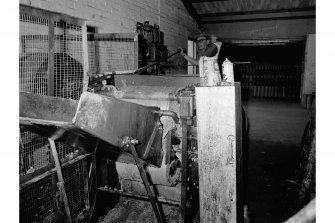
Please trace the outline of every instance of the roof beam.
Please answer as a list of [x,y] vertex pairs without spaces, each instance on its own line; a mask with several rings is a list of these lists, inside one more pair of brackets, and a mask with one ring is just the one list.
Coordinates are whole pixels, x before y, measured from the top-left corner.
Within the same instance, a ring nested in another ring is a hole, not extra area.
[[306,16],[294,16],[278,17],[260,18],[241,19],[236,19],[222,20],[208,21],[204,21],[203,24],[209,24],[226,23],[245,22],[249,22],[264,21],[281,20],[285,20],[302,19],[308,19],[315,18],[315,15],[308,15]]
[[265,10],[247,11],[239,11],[231,12],[213,13],[209,13],[199,14],[200,17],[211,17],[224,16],[243,15],[260,14],[279,13],[288,12],[292,12],[311,11],[315,11],[316,9],[316,7],[304,7],[302,8],[281,9]]
[[190,0],[191,3],[197,3],[210,2],[214,2],[219,1],[217,2],[224,1],[230,1],[228,0]]
[[196,22],[200,29],[201,28],[202,28],[201,22],[200,21],[199,16],[193,6],[191,2],[192,1],[185,0],[181,0],[183,3],[189,14],[194,18]]
[[260,13],[249,13],[236,15],[236,14],[228,13],[215,16],[211,16],[201,17],[200,16],[202,24],[213,24],[224,23],[247,22],[264,21],[281,20],[304,19],[309,19],[314,18],[316,17],[315,12],[316,11],[308,10],[267,10],[266,13],[263,11]]

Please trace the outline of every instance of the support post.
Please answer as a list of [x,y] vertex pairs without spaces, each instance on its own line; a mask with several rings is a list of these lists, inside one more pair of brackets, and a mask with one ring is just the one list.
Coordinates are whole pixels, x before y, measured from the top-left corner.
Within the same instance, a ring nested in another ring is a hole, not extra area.
[[200,222],[225,222],[230,223],[243,222],[243,201],[241,198],[242,189],[241,185],[242,181],[242,142],[241,111],[241,105],[240,84],[236,83],[230,86],[200,87],[196,87],[196,98],[198,138],[199,183],[200,209]]
[[89,79],[88,72],[89,68],[88,55],[88,50],[87,33],[87,28],[86,23],[87,22],[83,21],[82,26],[82,40],[83,58],[83,92],[87,91]]
[[50,96],[54,96],[54,55],[55,47],[54,28],[54,18],[55,17],[51,16],[49,18],[49,22],[48,41],[49,46],[48,55],[48,85],[47,94]]

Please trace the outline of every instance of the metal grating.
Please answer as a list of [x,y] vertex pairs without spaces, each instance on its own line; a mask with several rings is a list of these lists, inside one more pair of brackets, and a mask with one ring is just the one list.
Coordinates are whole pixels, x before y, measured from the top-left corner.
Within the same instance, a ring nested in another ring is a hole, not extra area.
[[[54,200],[55,186],[53,186],[57,181],[57,177],[54,172],[53,174],[42,179],[37,182],[24,187],[20,191],[20,222],[57,222],[54,210]],[[20,176],[32,173],[38,169],[46,166],[52,162],[51,159],[52,154],[47,137],[42,137],[29,131],[20,129],[21,140],[20,145]],[[74,219],[85,209],[85,204],[84,179],[87,179],[87,175],[83,175],[85,174],[83,162],[88,162],[84,159],[62,168],[63,177],[71,214],[72,218]],[[56,141],[56,147],[59,159],[63,158],[74,152],[76,148],[62,142]],[[52,184],[52,177],[56,178]]]
[[59,159],[61,160],[62,159],[70,154],[75,152],[76,150],[77,149],[73,147],[68,144],[63,143],[59,141],[55,141],[57,151]]
[[73,99],[78,100],[82,92],[83,84],[83,76],[84,72],[82,64],[83,64],[82,38],[81,33],[81,26],[74,25],[66,23],[62,21],[60,22],[55,22],[54,26],[55,28],[55,62],[54,66],[55,86],[55,97],[69,98]]
[[43,179],[20,190],[20,198],[19,196],[20,204],[20,222],[24,223],[25,222],[54,222],[54,211],[52,179],[53,176],[51,175]]
[[24,14],[20,14],[20,34],[19,49],[20,47],[19,56],[19,82],[20,90],[23,91],[46,95],[47,93],[47,78],[48,56],[48,20]]
[[33,133],[29,131],[27,131],[20,129],[20,147],[19,151],[20,163],[20,176],[26,175],[26,174],[34,172],[36,170],[46,166],[51,163],[51,156],[49,143],[47,138]]
[[112,34],[91,34],[89,38],[88,45],[88,54],[89,58],[90,74],[95,74],[107,72],[112,71],[133,70],[137,69],[138,65],[138,46],[137,35],[130,33],[116,33]]
[[69,205],[72,218],[76,217],[77,216],[82,212],[85,207],[85,202],[84,181],[85,177],[83,173],[83,160],[80,161],[75,163],[69,166],[62,168],[63,177]]
[[[52,162],[51,155],[51,149],[47,138],[36,134],[32,132],[20,129],[20,147],[19,151],[20,159],[20,176],[22,176],[33,172],[41,168],[46,166]],[[76,151],[76,148],[62,142],[56,141],[55,143],[57,148],[58,156],[60,160],[73,153]]]

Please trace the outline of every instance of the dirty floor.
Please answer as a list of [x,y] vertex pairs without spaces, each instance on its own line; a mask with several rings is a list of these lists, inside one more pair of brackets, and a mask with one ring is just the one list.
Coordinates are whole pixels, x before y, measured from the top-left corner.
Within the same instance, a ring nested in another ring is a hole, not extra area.
[[247,102],[245,107],[249,119],[250,127],[249,137],[250,141],[248,177],[249,181],[248,190],[248,200],[254,222],[258,223],[269,223],[284,222],[297,211],[297,197],[299,189],[295,175],[299,157],[299,147],[308,117],[308,111],[296,102],[291,102],[275,101],[263,99],[252,99]]
[[[248,192],[248,197],[249,208],[254,222],[259,223],[270,223],[283,222],[291,216],[297,211],[297,194],[300,187],[296,184],[295,175],[295,169],[297,168],[299,149],[299,145],[302,138],[304,128],[307,121],[308,113],[306,109],[302,108],[300,104],[296,102],[287,102],[262,99],[251,99],[244,104],[249,119],[250,129],[249,135],[250,141],[248,177],[249,181]],[[104,215],[99,217],[96,221],[101,223],[132,222],[156,222],[155,217],[150,202],[126,198],[119,198],[113,209],[106,210]],[[163,209],[167,222],[178,222],[178,208],[174,206],[163,205]],[[104,194],[102,199],[108,199]]]

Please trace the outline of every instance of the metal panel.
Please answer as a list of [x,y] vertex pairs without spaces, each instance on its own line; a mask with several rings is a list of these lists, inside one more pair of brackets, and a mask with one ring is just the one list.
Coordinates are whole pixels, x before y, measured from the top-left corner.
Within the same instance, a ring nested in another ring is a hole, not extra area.
[[[147,144],[154,128],[158,121],[159,117],[151,112],[160,108],[155,107],[149,107],[122,101],[112,97],[108,97],[101,95],[84,92],[80,99],[76,115],[73,121],[75,125],[110,144],[119,147],[122,137],[128,136],[136,139],[140,141],[140,144],[135,147],[140,157],[143,157]],[[156,144],[151,148],[149,156],[145,159],[151,163],[160,166],[163,156],[163,152],[161,148],[160,140],[156,140]]]
[[[78,107],[76,101],[69,99],[56,98],[48,96],[42,96],[21,92],[22,98],[27,100],[20,100],[20,125],[34,132],[46,137],[54,137],[65,142],[73,147],[89,149],[95,146],[97,140],[102,140],[102,147],[108,150],[118,151],[122,151],[119,147],[121,138],[125,136],[129,136],[139,140],[140,144],[135,148],[142,159],[154,127],[159,123],[159,116],[151,112],[159,108],[156,107],[149,107],[122,101],[117,99],[87,92],[84,92],[79,100]],[[145,160],[154,165],[160,166],[163,158],[163,153],[161,143],[161,133],[158,131],[149,153]],[[42,105],[40,107],[35,105]]]

